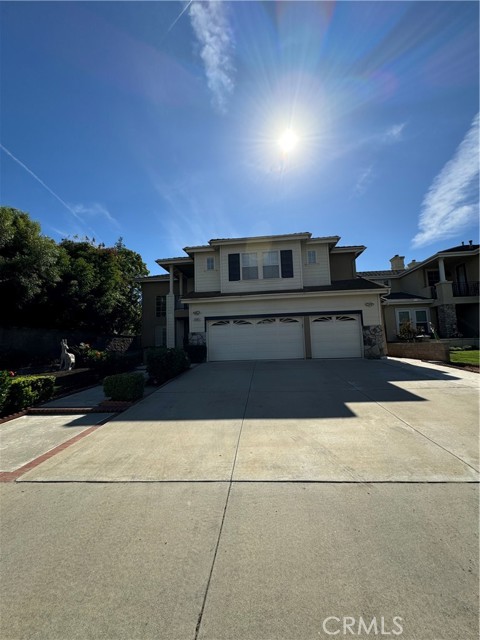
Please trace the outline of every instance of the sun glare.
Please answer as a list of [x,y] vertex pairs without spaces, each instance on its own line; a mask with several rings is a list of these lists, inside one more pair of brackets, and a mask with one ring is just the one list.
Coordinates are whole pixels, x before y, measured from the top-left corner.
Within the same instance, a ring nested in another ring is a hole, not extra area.
[[279,145],[281,149],[284,154],[291,153],[297,145],[298,141],[298,137],[293,130],[287,128],[283,133],[279,139]]

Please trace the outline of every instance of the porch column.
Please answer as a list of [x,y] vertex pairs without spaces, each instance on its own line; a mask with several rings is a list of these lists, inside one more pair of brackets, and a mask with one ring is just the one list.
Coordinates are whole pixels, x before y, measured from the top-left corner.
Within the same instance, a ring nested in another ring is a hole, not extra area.
[[446,280],[445,268],[444,264],[444,260],[442,257],[438,258],[438,264],[439,270],[440,282],[445,282]]
[[166,297],[166,344],[167,348],[175,348],[175,298],[173,290],[174,274],[174,268],[172,264],[169,267],[169,292]]

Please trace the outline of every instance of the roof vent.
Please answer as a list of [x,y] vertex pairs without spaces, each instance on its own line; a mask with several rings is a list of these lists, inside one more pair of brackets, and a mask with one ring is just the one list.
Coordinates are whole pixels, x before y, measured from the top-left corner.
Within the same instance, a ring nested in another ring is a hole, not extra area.
[[399,256],[397,253],[390,261],[391,265],[391,269],[397,271],[405,270],[404,260],[404,256]]
[[472,246],[473,242],[472,240],[469,240],[469,245]]
[[463,247],[465,243],[463,242],[465,241],[462,241],[462,245]]
[[413,267],[416,266],[417,262],[416,260],[412,260],[407,266],[408,270],[409,269]]

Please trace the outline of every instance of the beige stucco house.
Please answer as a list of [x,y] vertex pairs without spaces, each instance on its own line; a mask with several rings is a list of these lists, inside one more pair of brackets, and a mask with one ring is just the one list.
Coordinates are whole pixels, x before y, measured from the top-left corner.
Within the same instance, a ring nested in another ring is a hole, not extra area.
[[436,253],[421,262],[413,261],[405,267],[403,256],[396,255],[390,260],[391,266],[390,270],[358,272],[359,276],[390,288],[390,293],[382,298],[382,304],[387,341],[396,341],[401,325],[407,321],[415,325],[420,333],[431,334],[431,324],[440,338],[454,338],[458,337],[479,339],[479,247],[471,241]]
[[357,276],[355,263],[357,256],[365,250],[364,246],[338,246],[339,237],[313,237],[310,232],[292,234],[210,240],[206,245],[185,247],[186,257],[160,259],[156,262],[169,274],[140,279],[143,295],[143,346],[182,346],[186,342],[207,344],[207,360],[293,359],[298,358],[381,357],[384,353],[384,334],[382,325],[381,296],[389,293],[387,286]]

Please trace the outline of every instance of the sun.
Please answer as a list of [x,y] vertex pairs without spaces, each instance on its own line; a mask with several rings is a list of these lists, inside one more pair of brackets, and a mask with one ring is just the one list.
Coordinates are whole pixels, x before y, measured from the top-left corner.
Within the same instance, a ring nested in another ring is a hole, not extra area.
[[286,129],[280,137],[278,141],[280,147],[283,153],[287,154],[294,150],[297,145],[298,141],[298,137],[295,132],[291,129]]

